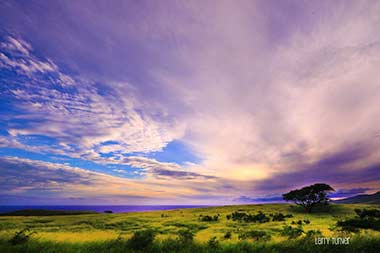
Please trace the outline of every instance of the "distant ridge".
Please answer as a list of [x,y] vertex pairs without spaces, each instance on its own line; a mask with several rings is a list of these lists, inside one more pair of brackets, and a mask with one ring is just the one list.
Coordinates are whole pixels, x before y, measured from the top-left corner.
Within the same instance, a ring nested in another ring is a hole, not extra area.
[[51,210],[31,209],[23,209],[25,210],[20,210],[9,212],[4,213],[0,213],[0,216],[45,216],[64,215],[74,215],[91,214],[95,214],[98,212],[90,211],[78,211],[66,210],[68,211],[60,210]]
[[351,197],[339,200],[334,201],[335,203],[350,204],[380,204],[380,191],[373,194],[364,194]]

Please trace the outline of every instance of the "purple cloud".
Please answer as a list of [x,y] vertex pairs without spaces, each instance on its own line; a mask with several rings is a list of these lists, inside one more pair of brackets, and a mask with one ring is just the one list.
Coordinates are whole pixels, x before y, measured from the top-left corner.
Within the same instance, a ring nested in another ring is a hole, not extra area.
[[[0,21],[3,25],[0,44],[0,97],[2,102],[0,111],[0,144],[2,148],[16,149],[48,155],[60,155],[100,164],[105,163],[124,164],[141,170],[140,185],[166,187],[165,192],[185,198],[204,199],[201,190],[221,201],[240,198],[248,200],[277,195],[290,189],[316,182],[326,182],[338,189],[375,189],[379,181],[379,117],[380,78],[378,74],[380,50],[379,20],[380,5],[372,1],[329,1],[307,2],[285,1],[197,2],[155,2],[116,1],[111,4],[97,1],[91,4],[81,1],[73,3],[2,1],[0,9]],[[163,152],[169,143],[179,141],[202,160],[197,164],[169,163],[147,158],[154,152]],[[37,145],[24,140],[32,136],[40,136],[53,142],[42,142]],[[181,180],[185,186],[179,194]],[[87,181],[77,183],[86,186]]]

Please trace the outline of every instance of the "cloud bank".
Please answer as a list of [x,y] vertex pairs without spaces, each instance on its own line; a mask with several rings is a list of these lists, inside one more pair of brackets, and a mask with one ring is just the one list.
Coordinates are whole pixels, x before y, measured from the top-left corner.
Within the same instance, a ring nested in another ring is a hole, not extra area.
[[[289,189],[320,181],[331,183],[337,190],[363,189],[374,192],[379,186],[380,137],[380,74],[380,36],[377,31],[380,24],[380,4],[372,1],[328,1],[310,2],[278,1],[202,2],[198,1],[155,3],[121,2],[105,6],[101,1],[89,6],[82,2],[68,4],[46,3],[22,5],[4,1],[0,20],[7,26],[0,44],[1,96],[4,104],[0,111],[0,120],[5,132],[0,135],[0,145],[4,148],[14,148],[45,154],[57,154],[103,164],[117,164],[139,169],[139,185],[148,189],[152,184],[167,184],[167,191],[179,198],[192,196],[193,201],[206,201],[207,197],[223,203],[237,199],[244,201],[273,197]],[[152,154],[167,152],[168,145],[176,141],[181,142],[189,152],[200,158],[196,163],[174,161],[176,149],[171,155],[173,160],[163,161],[152,158]],[[123,174],[123,170],[115,169],[115,173]],[[94,179],[100,186],[103,179]],[[16,184],[9,189],[22,187]],[[143,191],[139,196],[150,195]]]

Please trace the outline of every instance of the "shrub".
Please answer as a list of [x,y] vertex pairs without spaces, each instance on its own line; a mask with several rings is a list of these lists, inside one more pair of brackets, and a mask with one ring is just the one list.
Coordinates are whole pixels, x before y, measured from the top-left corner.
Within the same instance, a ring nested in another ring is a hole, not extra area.
[[310,224],[310,220],[306,219],[302,221],[306,224]]
[[289,218],[294,216],[290,214],[285,215],[281,213],[276,213],[274,214],[269,215],[272,217],[272,221],[285,221],[286,218]]
[[[292,221],[291,224],[294,225],[302,225],[303,223],[303,221],[301,220],[297,220],[299,221]],[[309,222],[308,225],[310,222],[309,220]]]
[[308,230],[305,235],[307,238],[314,238],[312,237],[322,236],[322,234],[320,230]]
[[227,220],[230,220],[231,219],[231,215],[229,214],[230,215],[226,215]]
[[199,218],[200,221],[210,222],[213,221],[218,221],[219,217],[219,215],[210,216],[208,215],[202,216],[204,215],[200,215]]
[[109,210],[105,210],[104,213],[113,213],[113,211]]
[[251,231],[241,232],[238,237],[240,239],[254,239],[256,241],[260,240],[264,240],[265,241],[270,240],[271,236],[264,231],[253,230],[249,230]]
[[163,240],[161,244],[162,246],[162,252],[177,252],[181,250],[181,244],[178,243],[178,240],[172,238],[168,238],[164,240]]
[[380,210],[376,209],[355,209],[355,211],[357,215],[358,216],[362,219],[366,218],[367,217],[380,218]]
[[290,239],[294,239],[299,237],[300,236],[304,233],[303,229],[300,227],[284,226],[282,232],[281,230],[281,235],[286,236]]
[[135,250],[144,249],[152,245],[155,237],[155,234],[153,230],[147,229],[149,230],[144,230],[136,231],[133,235],[128,241],[130,247]]
[[271,219],[262,212],[260,211],[255,215],[249,214],[241,212],[235,212],[231,214],[231,217],[233,221],[246,222],[254,222],[263,223],[271,221],[269,220]]
[[352,232],[358,232],[360,228],[361,229],[371,229],[380,231],[380,210],[376,209],[355,209],[356,215],[358,216],[353,218],[341,221],[338,221],[336,225],[342,229],[340,230]]
[[291,218],[294,216],[291,214],[276,213],[274,214],[270,214],[271,218],[272,216],[272,221],[285,221],[286,218]]
[[376,219],[371,217],[369,218],[363,218],[365,219],[357,218],[348,219],[346,220],[337,222],[337,226],[341,227],[342,230],[353,232],[357,232],[360,229],[367,229],[380,230],[380,219]]
[[285,221],[285,217],[282,213],[279,213],[271,215],[272,217],[272,221]]
[[194,237],[194,233],[190,230],[180,230],[178,233],[178,242],[180,242],[182,244],[188,244],[192,242],[193,242]]
[[37,233],[33,231],[32,232],[29,228],[25,228],[21,230],[16,232],[13,237],[9,240],[9,243],[13,245],[17,245],[26,243],[30,239],[31,235]]
[[224,235],[224,239],[231,239],[232,235],[230,231],[226,232]]
[[215,235],[214,237],[210,238],[207,243],[207,246],[212,249],[215,249],[219,247],[219,242],[216,237]]

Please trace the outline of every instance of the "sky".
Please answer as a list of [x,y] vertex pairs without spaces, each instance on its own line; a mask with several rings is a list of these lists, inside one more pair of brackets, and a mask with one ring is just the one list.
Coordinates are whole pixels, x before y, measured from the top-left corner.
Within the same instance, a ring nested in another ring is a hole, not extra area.
[[0,7],[0,205],[54,205],[103,204],[136,205],[203,204],[214,205],[279,201],[283,192],[315,183],[329,183],[336,191],[331,197],[339,198],[380,191],[380,1],[259,1],[171,1],[13,1],[3,0]]

